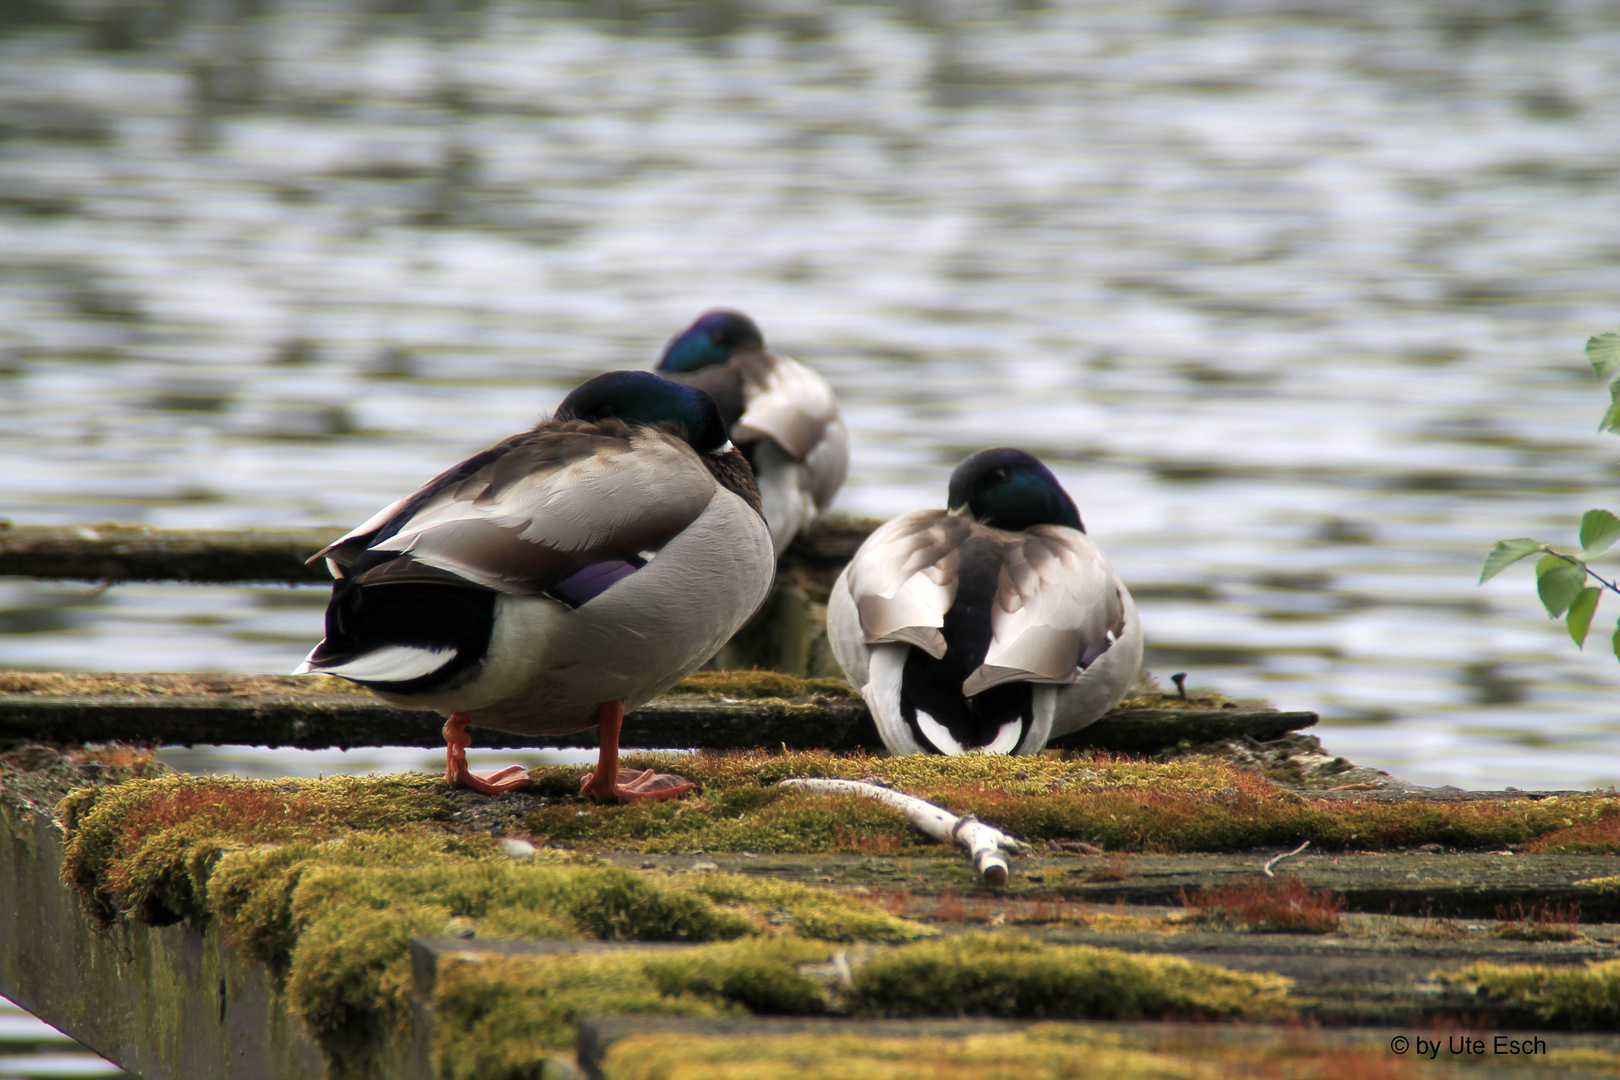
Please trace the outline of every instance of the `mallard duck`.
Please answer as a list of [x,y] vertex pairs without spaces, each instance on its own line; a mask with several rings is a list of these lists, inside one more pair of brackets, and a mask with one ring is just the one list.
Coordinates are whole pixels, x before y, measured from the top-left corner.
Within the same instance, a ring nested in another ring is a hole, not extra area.
[[567,396],[551,419],[489,448],[446,471],[317,553],[336,578],[326,616],[326,636],[296,671],[327,673],[359,683],[393,704],[446,711],[447,780],[490,795],[526,785],[526,771],[516,766],[484,778],[468,771],[467,724],[527,735],[566,733],[601,726],[599,765],[582,783],[582,793],[597,802],[671,798],[693,787],[680,778],[658,773],[618,774],[618,738],[623,714],[664,691],[706,661],[763,604],[776,564],[752,474],[709,395],[646,372],[614,372],[592,378]]
[[951,474],[946,510],[918,510],[893,518],[870,535],[833,585],[827,616],[831,646],[850,683],[859,688],[891,753],[1037,753],[1051,737],[1083,728],[1111,708],[1134,681],[1141,665],[1142,637],[1133,599],[1085,531],[1076,506],[1051,472],[1035,457],[1018,449],[992,449],[971,455]]
[[706,390],[717,402],[733,440],[752,466],[760,489],[764,513],[778,554],[832,502],[848,471],[849,439],[831,388],[821,375],[794,360],[767,352],[761,331],[749,317],[737,311],[718,309],[707,312],[668,342],[654,369],[666,377]]

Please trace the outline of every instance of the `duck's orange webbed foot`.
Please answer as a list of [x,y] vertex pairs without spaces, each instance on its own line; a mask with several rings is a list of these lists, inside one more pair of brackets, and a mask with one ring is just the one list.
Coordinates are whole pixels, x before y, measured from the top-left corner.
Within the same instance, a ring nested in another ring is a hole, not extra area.
[[581,795],[590,801],[602,803],[664,800],[679,797],[695,789],[695,784],[677,775],[661,773],[651,769],[621,773],[618,767],[619,738],[624,714],[622,700],[599,704],[600,748],[598,768],[584,778],[581,784]]
[[471,741],[465,730],[469,719],[468,713],[455,713],[450,716],[443,729],[447,747],[446,781],[453,787],[463,787],[487,795],[495,795],[530,787],[528,770],[521,766],[509,766],[490,774],[482,775],[471,772],[467,764],[465,752]]
[[662,773],[649,769],[644,771],[617,772],[617,783],[596,783],[599,771],[588,774],[581,783],[581,795],[590,801],[603,803],[614,802],[651,801],[677,798],[696,788],[695,784],[677,775]]

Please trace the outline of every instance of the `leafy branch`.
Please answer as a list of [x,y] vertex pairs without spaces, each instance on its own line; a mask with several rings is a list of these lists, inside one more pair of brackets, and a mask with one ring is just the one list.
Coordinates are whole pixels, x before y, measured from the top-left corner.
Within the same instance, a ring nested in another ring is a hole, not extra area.
[[[1583,649],[1601,596],[1605,590],[1620,594],[1620,586],[1589,568],[1589,561],[1608,551],[1620,538],[1620,518],[1608,510],[1594,509],[1583,514],[1579,534],[1580,549],[1572,553],[1557,550],[1542,541],[1525,538],[1498,541],[1485,559],[1479,583],[1485,582],[1513,564],[1533,555],[1541,555],[1535,566],[1538,594],[1551,619],[1563,617],[1572,640]],[[1608,379],[1611,403],[1598,430],[1620,433],[1620,333],[1606,332],[1588,339],[1585,352],[1597,378]],[[1611,643],[1616,656],[1620,659],[1620,622]]]

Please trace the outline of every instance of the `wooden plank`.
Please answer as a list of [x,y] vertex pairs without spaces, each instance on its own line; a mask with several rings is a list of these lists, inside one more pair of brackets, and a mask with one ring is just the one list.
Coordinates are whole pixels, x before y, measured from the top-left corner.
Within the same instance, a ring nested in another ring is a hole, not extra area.
[[[0,521],[0,575],[109,582],[148,582],[330,584],[325,564],[305,565],[306,558],[346,532],[347,526],[239,531],[158,529],[141,526],[102,524],[91,526],[26,526]],[[784,570],[801,569],[817,577],[844,565],[878,522],[867,519],[835,518],[817,525],[794,542],[780,564]]]
[[238,531],[152,529],[139,526],[105,524],[85,527],[9,526],[0,529],[0,575],[107,582],[161,581],[203,583],[330,584],[331,577],[323,564],[305,565],[307,557],[344,533],[342,528],[320,528]]
[[[974,896],[967,914],[982,921],[1000,913],[1017,922],[1023,909],[1056,902],[1180,906],[1184,893],[1252,880],[1274,852],[1158,855],[1047,855],[1013,860],[1008,886],[995,890],[980,888],[964,860],[910,856],[888,857],[830,854],[739,854],[710,852],[700,855],[602,854],[601,858],[634,868],[685,871],[701,860],[723,871],[883,894],[903,900],[901,914],[922,919],[939,918],[941,899],[964,893]],[[1282,870],[1313,888],[1332,890],[1351,912],[1493,919],[1514,906],[1577,909],[1584,921],[1620,920],[1620,892],[1579,884],[1615,874],[1614,856],[1476,852],[1308,853],[1289,859]],[[1620,949],[1612,942],[1602,946],[1605,958],[1620,958]],[[1399,793],[1404,801],[1425,802],[1425,792]]]
[[[1072,930],[1021,927],[1018,931],[1054,944],[1080,944],[1128,952],[1178,957],[1246,973],[1279,975],[1293,980],[1303,1019],[1340,1025],[1378,1023],[1397,1024],[1445,1019],[1500,1026],[1545,1027],[1532,1010],[1481,999],[1467,991],[1437,985],[1436,974],[1461,970],[1476,962],[1570,964],[1614,959],[1617,949],[1599,943],[1455,942],[1371,941],[1295,934],[1179,933],[1098,934]],[[483,941],[471,939],[417,939],[412,942],[413,992],[425,1000],[432,996],[438,964],[447,959],[540,956],[581,953],[638,952],[691,948],[689,944],[546,941]],[[955,1036],[1016,1029],[1029,1021],[984,1019],[932,1019],[868,1021],[839,1018],[795,1018],[804,1031],[857,1031],[880,1037]],[[588,1022],[580,1028],[581,1065],[590,1062],[596,1029]],[[736,1033],[769,1033],[756,1018],[728,1022],[741,1025]],[[864,958],[857,956],[848,961],[858,969]]]
[[1101,749],[1116,752],[1151,754],[1185,745],[1194,746],[1230,739],[1249,739],[1264,742],[1316,725],[1319,717],[1313,712],[1233,705],[1216,708],[1181,708],[1119,707],[1077,732],[1050,740],[1048,747],[1066,749]]
[[[441,714],[396,708],[363,693],[330,691],[334,681],[285,676],[97,674],[61,677],[62,693],[45,687],[0,693],[0,747],[31,742],[61,744],[118,741],[171,745],[248,745],[306,748],[373,746],[443,746]],[[676,694],[658,699],[627,715],[621,743],[628,747],[725,750],[752,747],[881,751],[883,747],[864,703],[859,698],[821,695],[807,701],[766,698],[727,700]],[[1269,739],[1316,724],[1315,713],[1248,707],[1214,708],[1132,708],[1118,709],[1081,732],[1052,742],[1053,746],[1144,753],[1231,738]],[[598,745],[596,728],[560,736],[520,736],[473,727],[475,747],[591,748]],[[26,673],[17,673],[18,685],[28,685]]]

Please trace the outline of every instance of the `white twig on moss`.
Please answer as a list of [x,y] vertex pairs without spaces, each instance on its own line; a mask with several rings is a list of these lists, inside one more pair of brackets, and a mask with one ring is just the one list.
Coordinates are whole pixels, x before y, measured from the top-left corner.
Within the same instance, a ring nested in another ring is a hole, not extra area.
[[1310,841],[1306,840],[1293,850],[1276,856],[1266,862],[1262,868],[1262,873],[1269,878],[1274,878],[1273,867],[1283,860],[1299,854],[1310,845]]
[[1008,865],[1003,851],[1029,855],[1032,850],[1028,845],[968,815],[960,817],[924,800],[870,782],[836,779],[784,779],[779,785],[825,794],[848,794],[871,798],[899,810],[919,829],[939,841],[959,845],[966,850],[981,878],[987,884],[998,887],[1007,883]]

